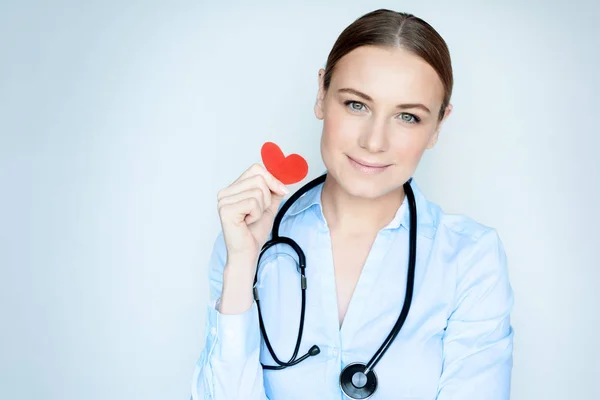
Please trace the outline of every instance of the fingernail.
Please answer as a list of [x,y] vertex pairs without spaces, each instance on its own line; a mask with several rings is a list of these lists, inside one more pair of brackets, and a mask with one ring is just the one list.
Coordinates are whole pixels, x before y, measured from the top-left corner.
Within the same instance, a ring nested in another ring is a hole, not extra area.
[[286,185],[280,184],[280,187],[282,191],[286,194],[290,193],[289,192],[289,189],[286,188],[288,187],[284,186]]

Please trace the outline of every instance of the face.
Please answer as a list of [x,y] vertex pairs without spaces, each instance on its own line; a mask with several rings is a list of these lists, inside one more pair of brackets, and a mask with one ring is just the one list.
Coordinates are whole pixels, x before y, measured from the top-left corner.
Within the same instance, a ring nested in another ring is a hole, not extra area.
[[434,69],[422,59],[403,49],[362,46],[352,51],[339,60],[333,73],[329,89],[326,93],[323,86],[324,69],[319,71],[319,90],[315,107],[315,116],[324,122],[321,143],[321,154],[329,175],[347,192],[354,196],[374,198],[384,195],[401,187],[413,174],[425,150],[434,147],[441,126],[451,111],[451,106],[447,107],[443,120],[439,121],[438,117],[444,94],[443,84]]

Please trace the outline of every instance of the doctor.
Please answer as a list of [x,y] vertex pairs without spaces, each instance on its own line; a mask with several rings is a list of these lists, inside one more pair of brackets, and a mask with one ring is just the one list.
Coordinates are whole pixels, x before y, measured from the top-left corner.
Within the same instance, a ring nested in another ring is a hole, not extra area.
[[[462,215],[448,214],[425,197],[412,177],[425,150],[435,146],[442,125],[450,114],[453,79],[450,56],[445,42],[431,26],[413,15],[378,9],[361,17],[343,31],[330,52],[325,69],[318,72],[319,87],[314,112],[323,123],[321,154],[328,173],[325,179],[293,203],[281,220],[280,234],[294,239],[306,255],[306,308],[303,334],[298,354],[305,354],[316,344],[320,351],[295,365],[280,369],[262,368],[277,365],[262,337],[253,287],[256,272],[261,314],[270,343],[279,359],[287,362],[293,355],[298,334],[301,296],[296,254],[284,245],[273,246],[262,258],[257,272],[257,258],[271,231],[276,214],[288,189],[259,164],[251,166],[237,180],[217,194],[222,230],[215,243],[209,266],[211,303],[208,308],[205,345],[196,366],[191,387],[193,399],[288,400],[366,398],[376,399],[509,400],[513,335],[510,319],[513,301],[504,249],[496,230]],[[354,362],[366,363],[382,344],[399,317],[407,291],[411,211],[404,184],[408,184],[416,206],[416,261],[410,310],[399,333],[374,370],[378,383],[375,391],[347,395],[340,385],[341,371]]]

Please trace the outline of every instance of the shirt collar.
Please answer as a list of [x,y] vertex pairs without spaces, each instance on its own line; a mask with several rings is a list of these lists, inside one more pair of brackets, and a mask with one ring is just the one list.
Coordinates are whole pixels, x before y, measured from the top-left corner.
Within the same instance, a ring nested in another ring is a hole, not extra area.
[[[417,212],[417,217],[418,233],[431,239],[435,232],[437,224],[436,223],[435,204],[429,202],[425,197],[417,185],[414,178],[410,178],[410,185],[413,190]],[[323,184],[319,184],[300,197],[289,209],[284,218],[297,215],[311,209],[314,209],[321,222],[326,225],[326,222],[322,211],[321,196]],[[402,203],[396,212],[394,217],[383,230],[394,230],[403,227],[408,230],[409,229],[410,215],[408,208],[408,200],[406,195]]]

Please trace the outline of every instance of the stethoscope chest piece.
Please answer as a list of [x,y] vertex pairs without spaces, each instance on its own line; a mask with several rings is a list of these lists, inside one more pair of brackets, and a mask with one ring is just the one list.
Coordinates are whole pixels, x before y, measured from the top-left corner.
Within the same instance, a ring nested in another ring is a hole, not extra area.
[[377,389],[377,377],[374,371],[370,370],[365,376],[364,372],[367,365],[360,363],[353,363],[346,366],[340,375],[340,386],[345,395],[350,398],[355,400],[362,399],[369,399]]

